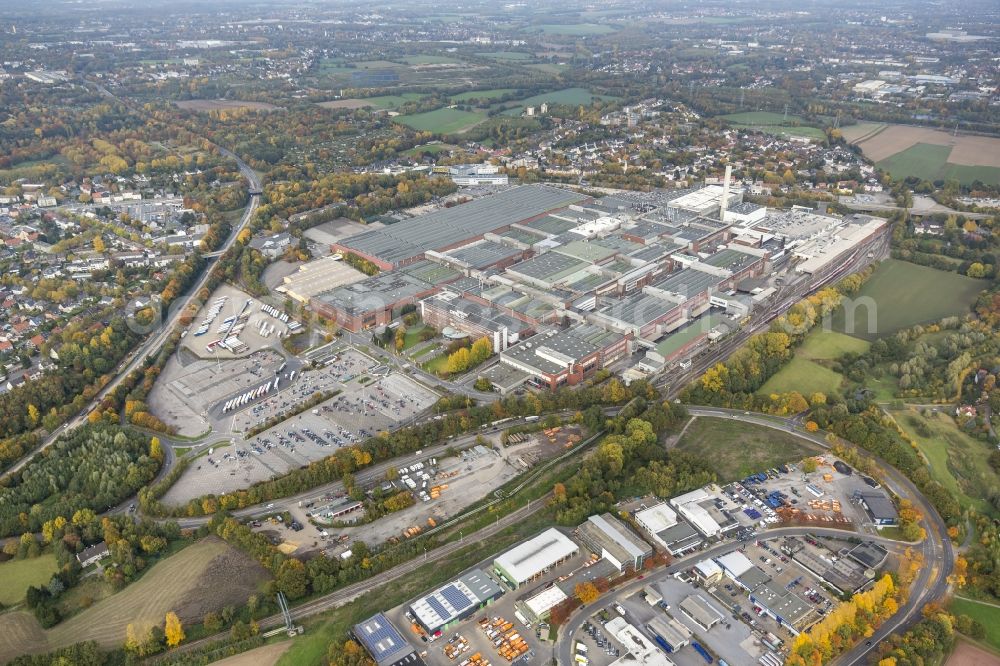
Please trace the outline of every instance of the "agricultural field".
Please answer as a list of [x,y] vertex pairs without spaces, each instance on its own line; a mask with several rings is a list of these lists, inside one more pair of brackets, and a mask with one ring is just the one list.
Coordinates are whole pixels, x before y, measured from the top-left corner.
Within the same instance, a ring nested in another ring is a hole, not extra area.
[[738,127],[757,130],[776,135],[788,137],[800,137],[817,140],[823,140],[826,136],[822,129],[808,125],[803,118],[792,115],[786,116],[780,113],[764,112],[745,112],[720,116],[718,117]]
[[396,109],[408,102],[419,100],[427,96],[425,94],[415,93],[403,93],[398,95],[387,95],[365,98],[356,98],[333,100],[319,103],[318,105],[327,108],[344,108],[353,109],[369,107],[381,110],[388,109]]
[[512,88],[504,88],[500,89],[479,90],[460,93],[451,97],[451,101],[457,103],[462,103],[471,99],[490,100],[502,97],[507,94],[515,92],[518,89]]
[[477,53],[476,55],[481,57],[490,58],[496,60],[508,60],[512,61],[525,60],[529,60],[533,58],[532,54],[523,52],[509,51],[501,51],[499,52],[487,52]]
[[54,554],[45,554],[35,558],[19,560],[11,560],[0,564],[0,579],[3,583],[0,587],[0,606],[10,606],[22,601],[28,586],[44,586],[58,569]]
[[556,76],[569,69],[570,68],[568,64],[560,63],[540,63],[536,64],[532,64],[526,65],[527,68],[547,74]]
[[797,461],[818,452],[808,441],[787,432],[762,426],[729,419],[706,417],[696,417],[688,426],[675,448],[713,461],[713,467],[720,482],[729,482],[743,478],[751,473],[770,468],[786,462]]
[[409,65],[447,64],[455,64],[462,61],[452,57],[435,55],[419,54],[420,55],[408,56],[401,59],[401,61]]
[[949,609],[952,613],[968,615],[982,623],[986,629],[985,643],[995,650],[1000,651],[1000,606],[994,606],[974,601],[956,597],[949,605]]
[[415,130],[442,134],[457,133],[471,128],[486,119],[486,115],[482,113],[462,111],[457,109],[447,108],[442,108],[436,110],[422,113],[396,117],[395,121],[403,124]]
[[978,440],[961,431],[951,417],[938,411],[926,415],[915,408],[891,411],[898,424],[913,438],[928,464],[931,476],[951,492],[964,508],[973,508],[987,515],[995,512],[985,498],[1000,485],[1000,478],[986,462],[991,448],[987,443]]
[[237,100],[184,100],[173,102],[177,107],[187,110],[192,110],[200,112],[207,112],[223,110],[244,109],[271,111],[281,108],[272,104],[261,102],[253,102]]
[[504,115],[519,115],[528,106],[538,106],[543,103],[568,105],[572,106],[581,105],[589,105],[595,97],[604,100],[614,100],[619,98],[611,96],[593,94],[589,89],[576,87],[538,94],[518,101],[516,107],[503,111]]
[[120,592],[98,602],[89,608],[48,630],[42,630],[32,614],[24,612],[13,612],[0,615],[0,661],[6,661],[19,654],[47,651],[86,640],[95,640],[105,648],[118,647],[122,644],[128,623],[162,623],[166,612],[173,610],[187,623],[199,622],[206,612],[219,609],[226,605],[243,603],[267,577],[266,571],[248,556],[215,537],[209,537],[187,547],[176,554],[156,564],[140,579]]
[[843,128],[845,139],[860,146],[864,155],[897,178],[912,176],[932,181],[937,180],[956,179],[965,184],[970,184],[976,180],[991,184],[1000,184],[1000,138],[948,133],[944,131],[928,128],[898,125],[862,124]]
[[981,290],[987,287],[987,282],[894,259],[890,259],[881,263],[859,293],[853,297],[853,322],[849,312],[842,307],[833,314],[833,329],[861,339],[873,340],[917,324],[937,321],[945,317],[968,314]]
[[581,23],[577,24],[546,24],[531,26],[524,29],[525,31],[540,32],[546,35],[561,36],[591,36],[608,34],[618,31],[615,27],[602,24],[586,23]]

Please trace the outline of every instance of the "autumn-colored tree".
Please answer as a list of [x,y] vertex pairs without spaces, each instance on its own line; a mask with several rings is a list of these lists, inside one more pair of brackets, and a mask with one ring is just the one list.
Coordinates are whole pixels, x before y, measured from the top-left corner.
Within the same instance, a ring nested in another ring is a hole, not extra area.
[[815,432],[819,430],[818,424],[814,421],[810,420],[806,422],[805,427],[806,431],[811,432]]
[[803,460],[802,463],[802,471],[805,473],[812,473],[816,471],[817,467],[817,463],[815,459],[810,457]]
[[582,582],[575,585],[574,590],[574,595],[582,604],[586,605],[592,603],[598,599],[600,595],[600,593],[595,585],[590,582]]
[[149,446],[149,453],[150,457],[158,461],[162,462],[164,457],[160,440],[156,437],[152,437]]
[[165,615],[165,624],[164,633],[168,647],[174,647],[184,641],[185,635],[181,622],[175,612],[171,611]]

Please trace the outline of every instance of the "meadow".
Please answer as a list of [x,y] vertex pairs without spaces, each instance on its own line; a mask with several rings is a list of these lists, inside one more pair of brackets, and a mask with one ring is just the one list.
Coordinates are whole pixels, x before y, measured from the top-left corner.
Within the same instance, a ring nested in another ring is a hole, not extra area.
[[779,113],[757,111],[759,112],[747,112],[718,116],[733,125],[748,129],[753,129],[776,135],[790,137],[801,137],[810,139],[821,140],[825,139],[825,132],[820,128],[808,125],[804,119],[793,115],[785,116]]
[[489,100],[495,99],[518,90],[514,88],[503,88],[501,89],[479,90],[460,93],[451,97],[451,101],[457,103],[462,103],[470,99]]
[[0,587],[0,605],[5,606],[11,606],[23,600],[27,588],[31,586],[44,586],[58,569],[54,554],[45,554],[35,558],[19,560],[10,560],[0,564],[0,579],[3,583]]
[[851,337],[841,333],[816,328],[809,333],[795,352],[794,358],[766,382],[758,392],[764,395],[796,391],[808,398],[811,393],[820,392],[828,395],[839,390],[843,380],[843,376],[826,366],[828,362],[848,352],[861,353],[867,351],[869,345],[867,341]]
[[975,166],[956,164],[949,161],[952,150],[951,146],[946,146],[923,143],[918,143],[887,158],[877,162],[876,166],[890,173],[894,178],[901,179],[909,177],[916,177],[930,182],[953,179],[966,184],[970,184],[976,181],[995,185],[1000,183],[1000,168],[982,165]]
[[460,132],[471,128],[486,119],[486,115],[482,113],[462,111],[457,109],[447,108],[436,109],[436,110],[422,113],[396,117],[395,121],[405,125],[415,130],[444,134]]
[[708,417],[697,417],[688,426],[675,448],[711,461],[719,482],[729,482],[741,479],[754,472],[758,472],[788,462],[796,462],[819,451],[807,441],[784,431],[750,423],[728,419]]
[[894,259],[890,259],[881,263],[853,300],[857,307],[853,307],[853,319],[845,308],[837,309],[832,318],[833,329],[858,338],[873,340],[917,324],[937,321],[945,317],[968,314],[981,290],[987,287],[987,282]]
[[994,649],[1000,651],[1000,607],[989,605],[966,599],[955,597],[949,605],[949,609],[952,613],[968,615],[982,623],[986,629],[985,643]]
[[518,101],[517,106],[504,111],[503,115],[519,115],[528,106],[539,106],[543,103],[569,105],[573,106],[580,105],[589,105],[594,98],[605,100],[614,100],[619,98],[611,96],[593,94],[589,89],[574,87],[535,95]]

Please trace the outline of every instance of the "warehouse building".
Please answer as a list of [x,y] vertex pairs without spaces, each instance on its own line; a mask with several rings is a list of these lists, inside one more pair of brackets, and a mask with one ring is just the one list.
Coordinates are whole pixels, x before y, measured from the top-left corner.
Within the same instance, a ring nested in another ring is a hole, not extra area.
[[375,230],[366,231],[339,241],[332,246],[335,252],[352,252],[371,261],[385,270],[401,267],[420,260],[428,250],[444,251],[482,238],[487,233],[505,231],[513,224],[523,223],[570,205],[588,200],[586,196],[548,185],[535,184],[516,187],[466,203],[439,210]]
[[577,534],[582,543],[615,567],[620,574],[628,570],[639,570],[647,558],[651,557],[653,553],[652,547],[637,536],[623,523],[608,513],[592,516],[577,529]]
[[340,287],[364,280],[367,276],[339,259],[334,254],[307,262],[300,266],[296,272],[283,278],[283,284],[277,287],[276,291],[280,292],[301,303],[309,303],[314,296]]
[[353,637],[365,648],[377,666],[423,666],[423,662],[412,647],[384,614],[378,613],[372,617],[354,626],[352,630]]
[[720,566],[725,575],[747,592],[752,592],[772,579],[769,575],[751,562],[745,554],[737,549],[715,559],[716,563]]
[[515,589],[528,582],[535,580],[548,571],[579,554],[579,546],[556,528],[549,528],[540,534],[500,555],[494,561],[494,572]]
[[782,586],[773,581],[769,581],[749,594],[750,602],[757,604],[767,615],[796,635],[806,630],[820,618],[810,604]]
[[669,500],[670,505],[677,511],[679,515],[689,522],[705,536],[710,538],[717,537],[737,528],[739,523],[721,508],[721,491],[716,485],[709,485]]
[[605,632],[615,637],[624,648],[627,653],[611,663],[610,666],[674,666],[674,662],[669,659],[664,652],[635,626],[629,623],[623,617],[613,617],[605,626]]
[[692,633],[688,627],[669,615],[656,615],[646,626],[660,645],[669,653],[673,653],[690,644]]
[[470,617],[502,595],[503,590],[487,573],[479,569],[474,569],[452,582],[417,600],[409,606],[409,610],[417,623],[431,636],[438,635],[453,625]]
[[857,490],[854,497],[862,507],[875,525],[895,525],[898,521],[898,512],[890,499],[884,492],[874,489],[869,490]]
[[547,620],[550,614],[550,610],[569,598],[564,591],[556,585],[552,584],[539,591],[533,591],[527,595],[521,603],[521,605],[527,612],[528,617],[536,622],[542,622]]
[[635,513],[634,517],[638,525],[649,535],[653,543],[676,557],[697,549],[704,541],[702,535],[689,524],[679,519],[677,513],[664,502],[652,506]]
[[699,594],[692,594],[681,601],[679,605],[680,610],[699,626],[705,630],[709,630],[723,620],[723,615],[712,606],[704,597]]

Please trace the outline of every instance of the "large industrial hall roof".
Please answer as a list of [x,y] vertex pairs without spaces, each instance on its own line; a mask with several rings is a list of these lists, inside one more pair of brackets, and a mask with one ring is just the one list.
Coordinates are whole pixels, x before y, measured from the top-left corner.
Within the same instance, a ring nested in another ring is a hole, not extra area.
[[567,190],[540,184],[532,184],[513,188],[460,205],[440,210],[376,230],[368,231],[347,238],[339,243],[344,247],[392,263],[397,263],[419,255],[428,250],[439,250],[465,239],[471,239],[516,223],[521,222],[557,209],[587,200],[586,196]]

